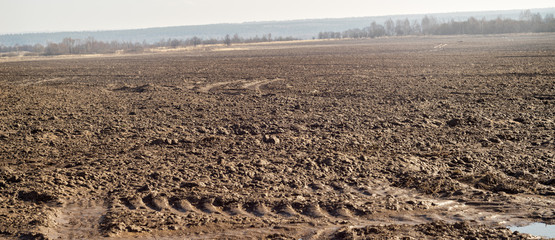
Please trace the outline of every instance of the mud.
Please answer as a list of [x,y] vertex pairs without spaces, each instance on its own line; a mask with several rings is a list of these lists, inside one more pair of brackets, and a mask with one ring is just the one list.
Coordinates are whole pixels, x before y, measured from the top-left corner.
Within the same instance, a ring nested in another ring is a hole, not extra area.
[[535,236],[511,231],[506,227],[538,222],[554,225],[555,47],[553,34],[491,36],[417,37],[246,45],[232,51],[218,50],[171,52],[120,56],[4,62],[0,64],[0,238],[13,239],[215,239],[390,239],[482,239],[486,238],[527,239]]

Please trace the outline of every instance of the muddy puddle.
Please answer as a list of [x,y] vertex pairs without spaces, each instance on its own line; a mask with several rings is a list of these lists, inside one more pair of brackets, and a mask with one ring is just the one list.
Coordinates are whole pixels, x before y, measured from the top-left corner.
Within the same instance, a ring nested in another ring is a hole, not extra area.
[[551,225],[543,223],[533,223],[528,225],[522,226],[512,226],[508,228],[512,231],[518,231],[518,232],[530,234],[535,236],[549,238],[555,238],[555,225]]

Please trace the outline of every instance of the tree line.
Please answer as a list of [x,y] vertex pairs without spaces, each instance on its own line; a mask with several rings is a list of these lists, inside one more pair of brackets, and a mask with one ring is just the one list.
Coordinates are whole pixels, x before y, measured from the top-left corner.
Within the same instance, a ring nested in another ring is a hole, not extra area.
[[[439,21],[431,16],[425,16],[420,20],[399,19],[395,20],[389,19],[382,24],[372,22],[368,27],[351,29],[341,32],[320,32],[316,38],[321,39],[360,38],[371,38],[387,36],[424,35],[444,35],[522,33],[529,32],[555,32],[555,19],[553,14],[543,15],[526,10],[521,13],[518,19],[504,19],[500,17],[492,20],[480,19],[471,17],[464,21]],[[171,48],[215,44],[229,45],[239,43],[248,43],[278,41],[289,41],[298,39],[291,37],[279,37],[275,38],[270,34],[246,38],[240,37],[237,33],[232,36],[228,34],[223,38],[217,38],[204,39],[197,37],[185,39],[164,39],[154,43],[140,42],[127,42],[113,41],[109,42],[99,41],[91,37],[84,39],[65,38],[58,43],[6,46],[0,45],[0,56],[16,56],[22,53],[26,55],[54,55],[77,54],[100,54],[121,52],[136,53],[144,52],[146,49],[162,47]]]
[[198,37],[194,37],[186,39],[163,39],[155,43],[140,42],[121,42],[117,41],[105,42],[96,40],[91,37],[83,39],[64,38],[60,43],[49,43],[45,45],[40,44],[30,45],[24,45],[6,46],[0,45],[0,53],[10,53],[2,56],[18,55],[23,52],[27,55],[46,55],[44,56],[55,55],[82,54],[98,54],[115,53],[119,51],[129,53],[138,53],[143,52],[147,49],[163,47],[168,48],[173,48],[193,46],[217,44],[223,44],[228,46],[232,44],[243,43],[268,42],[275,41],[290,41],[298,39],[291,37],[279,37],[273,38],[271,34],[265,34],[261,37],[257,36],[248,38],[241,37],[237,34],[232,36],[228,35],[221,39],[209,38],[211,39],[203,39]]
[[532,33],[549,32],[555,32],[555,19],[553,14],[547,14],[543,17],[538,13],[533,13],[529,10],[522,11],[518,20],[512,19],[503,19],[500,17],[492,20],[478,19],[471,17],[464,21],[458,21],[452,20],[445,22],[441,22],[430,16],[424,16],[420,21],[416,20],[410,21],[406,19],[403,20],[399,19],[395,21],[389,19],[383,24],[379,24],[373,21],[369,26],[362,29],[359,28],[351,29],[341,32],[319,32],[317,39],[324,39],[355,38],[371,38],[387,36],[426,35],[461,35],[468,34],[472,35],[485,34],[522,33],[534,32]]

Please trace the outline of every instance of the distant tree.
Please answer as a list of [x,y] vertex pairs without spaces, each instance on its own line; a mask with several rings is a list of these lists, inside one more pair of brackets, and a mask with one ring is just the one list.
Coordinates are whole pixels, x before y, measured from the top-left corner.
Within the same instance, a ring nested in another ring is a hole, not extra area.
[[213,38],[209,38],[211,39],[202,40],[202,44],[207,44],[205,45],[211,44],[215,44],[222,43],[222,41],[217,40],[219,39]]
[[546,14],[546,16],[544,18],[545,23],[545,27],[544,31],[547,32],[555,32],[555,19],[553,14]]
[[235,33],[232,40],[233,43],[239,43],[243,41],[239,36],[237,33]]
[[426,15],[421,21],[421,23],[422,33],[426,35],[433,34],[434,34],[435,28],[437,28],[437,20],[433,17],[429,17]]
[[75,40],[71,38],[64,38],[60,44],[59,43],[59,48],[60,54],[72,54],[75,52],[73,51],[75,44]]
[[410,23],[408,19],[404,19],[406,20],[396,20],[395,29],[395,34],[398,36],[408,35],[411,34],[411,27]]
[[37,43],[37,45],[36,43],[33,47],[33,52],[40,53],[42,53],[43,52],[45,47],[42,45]]
[[[318,35],[318,39],[340,39],[342,36],[342,34],[339,32],[320,32]],[[344,32],[343,35],[344,37],[349,37],[347,32]]]
[[196,46],[202,43],[202,40],[199,38],[195,36],[195,38],[194,36],[191,40],[192,45],[195,46]]
[[422,29],[419,21],[415,20],[413,20],[411,27],[411,34],[416,34],[418,35],[422,33]]
[[168,42],[169,42],[169,46],[173,48],[177,48],[177,47],[182,45],[181,41],[177,39],[169,39]]
[[482,29],[481,25],[482,25],[480,21],[473,17],[471,17],[465,22],[463,22],[464,26],[464,34],[482,34]]
[[384,26],[377,24],[374,20],[368,28],[369,36],[372,38],[376,37],[380,37],[386,35],[386,31],[384,27]]
[[386,34],[387,35],[391,36],[394,35],[395,31],[395,24],[391,18],[389,19],[385,22],[385,26]]
[[59,45],[55,43],[48,43],[44,51],[44,55],[58,55],[62,54],[62,53],[59,48]]
[[532,14],[530,10],[528,9],[529,10],[522,11],[519,16],[519,20],[522,21],[529,21],[531,18]]
[[548,23],[554,20],[555,18],[554,19],[554,14],[550,13],[548,14],[546,14],[544,18],[544,20],[547,24]]
[[230,46],[232,42],[231,38],[230,38],[229,34],[227,34],[224,39],[224,43],[226,46]]

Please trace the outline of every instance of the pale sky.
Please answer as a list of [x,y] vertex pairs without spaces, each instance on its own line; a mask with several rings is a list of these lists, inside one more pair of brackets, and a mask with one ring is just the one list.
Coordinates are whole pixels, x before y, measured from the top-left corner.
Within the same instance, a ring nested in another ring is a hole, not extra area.
[[331,1],[326,0],[185,0],[0,0],[0,34],[13,33],[71,31],[129,29],[155,27],[208,24],[219,23],[236,23],[252,21],[262,21],[351,17],[378,16],[404,14],[436,13],[492,10],[526,9],[555,7],[555,1],[551,0],[429,0],[348,0]]

